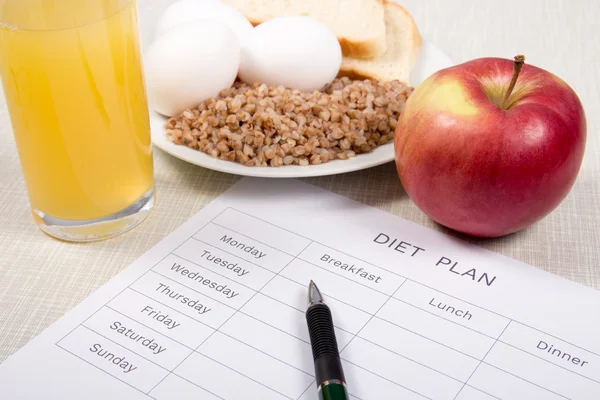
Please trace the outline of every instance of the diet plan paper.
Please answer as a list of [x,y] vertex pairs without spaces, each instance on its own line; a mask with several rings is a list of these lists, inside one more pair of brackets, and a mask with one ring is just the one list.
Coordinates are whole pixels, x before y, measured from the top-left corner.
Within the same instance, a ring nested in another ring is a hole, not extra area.
[[261,180],[243,179],[32,341],[0,366],[0,399],[140,399],[311,400],[317,398],[312,357],[304,314],[307,304],[307,285],[311,279],[317,283],[333,313],[339,348],[350,394],[353,399],[456,400],[591,400],[600,399],[600,293],[500,255],[295,180]]

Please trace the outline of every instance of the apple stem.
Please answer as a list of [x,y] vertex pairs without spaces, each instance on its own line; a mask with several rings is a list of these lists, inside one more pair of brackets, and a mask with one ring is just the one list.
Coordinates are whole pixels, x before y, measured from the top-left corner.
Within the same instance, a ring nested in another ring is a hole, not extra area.
[[513,75],[512,79],[507,90],[503,99],[502,106],[503,109],[507,110],[509,105],[508,100],[515,86],[518,79],[520,73],[524,65],[525,61],[525,57],[523,54],[519,54],[514,57]]

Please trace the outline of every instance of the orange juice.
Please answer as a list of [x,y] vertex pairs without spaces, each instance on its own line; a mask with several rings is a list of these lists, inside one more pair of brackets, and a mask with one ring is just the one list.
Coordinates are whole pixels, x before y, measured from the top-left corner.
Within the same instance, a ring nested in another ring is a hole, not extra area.
[[15,138],[33,212],[38,218],[50,216],[53,220],[74,221],[102,219],[120,212],[153,191],[153,172],[147,103],[141,63],[136,5],[134,0],[0,0],[0,71]]

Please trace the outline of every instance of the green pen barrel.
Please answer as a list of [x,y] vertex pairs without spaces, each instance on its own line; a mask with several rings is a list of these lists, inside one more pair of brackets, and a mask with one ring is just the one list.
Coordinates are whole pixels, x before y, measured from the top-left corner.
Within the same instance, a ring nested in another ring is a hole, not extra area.
[[319,400],[348,400],[348,394],[345,385],[340,383],[323,383],[319,388],[318,392]]

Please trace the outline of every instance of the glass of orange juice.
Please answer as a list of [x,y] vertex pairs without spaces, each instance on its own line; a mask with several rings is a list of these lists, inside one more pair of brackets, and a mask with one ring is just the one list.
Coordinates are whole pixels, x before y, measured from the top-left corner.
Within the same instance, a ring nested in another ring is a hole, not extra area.
[[153,167],[147,102],[142,69],[136,5],[136,0],[0,0],[0,72],[20,160],[35,221],[43,231],[55,237],[70,241],[91,241],[110,237],[128,230],[140,223],[149,213],[154,203]]

